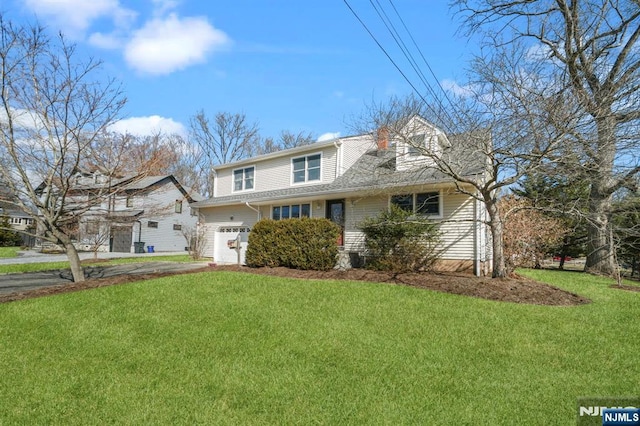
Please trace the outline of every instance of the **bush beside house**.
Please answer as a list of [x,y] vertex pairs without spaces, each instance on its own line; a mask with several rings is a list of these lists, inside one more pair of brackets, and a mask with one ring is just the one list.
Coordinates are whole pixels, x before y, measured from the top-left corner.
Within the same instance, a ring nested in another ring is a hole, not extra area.
[[367,268],[372,269],[399,272],[414,272],[432,269],[434,264],[439,257],[439,234],[436,224],[424,217],[403,209],[392,204],[389,210],[380,212],[378,216],[366,219],[360,224],[360,228],[365,235],[365,242],[367,253]]
[[335,266],[338,253],[337,241],[340,231],[337,225],[327,219],[321,218],[303,218],[279,220],[263,219],[256,223],[249,235],[248,245],[245,258],[247,266],[254,267],[285,267],[306,270],[329,270]]

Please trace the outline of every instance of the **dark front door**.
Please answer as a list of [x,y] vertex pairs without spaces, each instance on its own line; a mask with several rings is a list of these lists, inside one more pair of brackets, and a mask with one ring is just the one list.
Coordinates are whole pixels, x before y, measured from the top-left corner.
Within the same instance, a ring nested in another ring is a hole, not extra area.
[[115,226],[111,228],[111,252],[123,252],[127,253],[130,252],[131,245],[132,241],[132,227],[128,226]]
[[326,206],[326,218],[330,220],[340,226],[341,231],[338,240],[338,245],[343,247],[344,243],[345,213],[344,214],[345,206],[345,202],[344,198],[339,200],[328,200]]

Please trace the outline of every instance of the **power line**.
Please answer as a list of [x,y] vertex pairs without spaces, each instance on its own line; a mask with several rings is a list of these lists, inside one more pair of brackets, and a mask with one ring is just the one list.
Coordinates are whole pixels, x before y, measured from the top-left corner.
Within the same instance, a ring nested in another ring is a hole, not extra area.
[[396,63],[386,50],[381,44],[354,10],[348,2],[348,0],[342,0],[374,41],[383,52],[389,60],[403,77],[407,83],[411,86],[414,91],[427,106],[429,105],[424,97],[417,89],[414,85]]
[[403,27],[409,36],[414,45],[427,67],[430,73],[440,89],[446,99],[453,110],[457,112],[457,109],[449,97],[446,91],[442,86],[436,76],[433,70],[411,33],[398,11],[393,2],[393,0],[389,0],[389,2],[401,23],[402,23]]
[[[421,82],[441,109],[447,120],[453,123],[454,121],[441,99],[436,92],[434,85],[430,84],[428,80],[415,59],[413,55],[392,21],[378,0],[375,0],[377,7],[372,0],[369,1],[371,5],[389,32],[405,58],[409,63]],[[403,77],[427,108],[431,109],[434,114],[438,115],[433,106],[429,103],[387,51],[360,17],[356,11],[350,5],[347,0],[343,0],[352,13],[389,60]],[[435,74],[401,16],[399,12],[391,0],[389,0],[390,4],[404,29],[409,36],[412,42],[436,83],[438,88],[445,98],[457,116],[459,114],[458,110],[455,106],[438,80]],[[448,123],[444,122],[443,125],[451,129]]]

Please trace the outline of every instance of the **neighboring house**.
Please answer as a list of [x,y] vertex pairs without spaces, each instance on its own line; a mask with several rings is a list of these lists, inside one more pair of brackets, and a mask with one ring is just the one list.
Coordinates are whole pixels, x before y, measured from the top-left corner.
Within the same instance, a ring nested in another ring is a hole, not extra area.
[[9,219],[9,223],[14,231],[26,231],[34,226],[34,221],[32,217],[28,214],[20,210],[10,209],[0,210],[0,215],[6,215]]
[[[119,178],[108,183],[108,178],[97,172],[78,172],[73,178],[74,184],[68,201],[70,205],[88,206],[78,217],[77,224],[72,231],[78,250],[122,252],[139,252],[144,245],[146,251],[162,252],[187,250],[184,233],[195,229],[198,219],[188,204],[195,201],[184,187],[171,175]],[[99,202],[93,203],[87,200],[101,190]]]
[[[251,228],[261,218],[280,219],[306,217],[326,217],[341,226],[342,234],[338,242],[341,247],[341,264],[349,260],[360,263],[366,256],[363,235],[358,226],[363,219],[374,216],[393,203],[439,222],[442,242],[442,259],[438,265],[439,269],[472,271],[477,274],[487,273],[490,266],[490,246],[489,233],[485,223],[486,211],[483,204],[460,192],[452,180],[428,165],[430,160],[406,142],[389,140],[387,131],[381,130],[376,135],[368,134],[341,138],[290,149],[215,167],[214,193],[212,198],[194,204],[209,230],[207,254],[219,263],[236,263],[237,251],[228,247],[229,240],[241,237],[241,262],[244,262],[244,251]],[[454,137],[451,142],[441,131],[419,117],[413,117],[408,123],[409,137],[436,153],[441,151],[451,155],[456,150]],[[480,158],[464,160],[466,174],[482,180],[484,169]]]
[[35,244],[35,239],[32,235],[28,235],[24,233],[26,231],[31,233],[35,233],[35,223],[32,216],[20,210],[13,208],[8,204],[0,202],[0,216],[7,216],[9,224],[12,229],[19,232],[24,246],[31,247]]

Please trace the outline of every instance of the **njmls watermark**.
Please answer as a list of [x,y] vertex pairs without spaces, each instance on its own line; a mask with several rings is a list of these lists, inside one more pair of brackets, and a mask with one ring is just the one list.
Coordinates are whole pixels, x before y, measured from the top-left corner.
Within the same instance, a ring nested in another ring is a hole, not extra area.
[[577,400],[577,426],[590,426],[594,425],[603,426],[640,426],[640,397],[584,397]]

